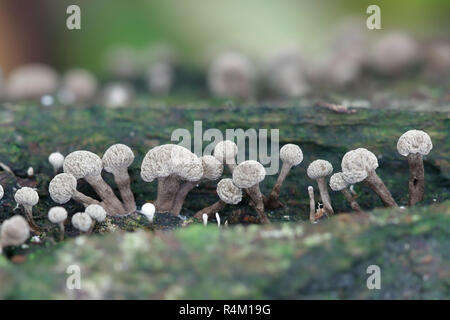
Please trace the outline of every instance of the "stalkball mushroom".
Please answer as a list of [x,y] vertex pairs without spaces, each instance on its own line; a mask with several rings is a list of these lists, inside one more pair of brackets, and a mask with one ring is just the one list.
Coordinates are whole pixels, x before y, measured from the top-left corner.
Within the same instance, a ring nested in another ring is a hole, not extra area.
[[369,187],[379,196],[385,207],[398,207],[390,192],[378,175],[377,175],[375,171],[378,166],[378,161],[376,156],[368,150],[364,148],[357,148],[359,149],[352,150],[346,153],[343,158],[341,163],[343,178],[350,184],[354,184],[362,181]]
[[318,185],[320,194],[324,207],[324,209],[328,215],[333,215],[334,211],[332,207],[330,197],[328,191],[327,184],[325,178],[333,172],[333,168],[330,162],[323,160],[319,159],[314,161],[308,166],[307,170],[307,174],[310,179],[316,180]]
[[149,220],[150,224],[153,224],[154,217],[156,210],[155,206],[151,203],[145,203],[142,207],[140,213],[141,213],[146,216],[147,219]]
[[229,140],[223,140],[225,141],[220,141],[215,147],[214,149],[213,156],[223,164],[228,166],[229,169],[231,174],[236,166],[236,157],[238,153],[238,149],[237,145],[233,142]]
[[49,194],[53,201],[59,204],[64,204],[73,199],[81,204],[85,207],[91,204],[101,204],[96,200],[76,190],[77,184],[77,180],[72,174],[66,173],[62,173],[55,176],[51,181],[49,185]]
[[65,73],[62,79],[62,88],[73,97],[73,102],[86,102],[94,98],[98,88],[98,82],[94,75],[90,72],[84,69],[72,69]]
[[103,164],[102,160],[94,153],[87,151],[74,151],[65,158],[63,166],[64,172],[72,174],[77,179],[83,179],[90,184],[103,201],[105,205],[107,212],[112,215],[122,215],[127,213],[123,205],[116,196],[111,188],[103,179],[101,175]]
[[103,222],[106,218],[107,213],[106,212],[102,206],[95,204],[93,204],[86,207],[85,212],[87,214],[91,217],[92,221],[93,221],[87,233],[88,235],[91,234],[97,222]]
[[276,182],[271,192],[265,202],[266,209],[267,208],[273,209],[282,206],[279,200],[279,196],[281,187],[284,181],[292,167],[299,165],[303,160],[303,155],[302,151],[298,145],[292,144],[285,144],[280,150],[280,158],[283,162],[281,170]]
[[183,204],[188,193],[198,185],[201,181],[208,180],[213,181],[218,179],[222,175],[223,169],[223,164],[214,157],[209,155],[198,158],[202,161],[203,174],[202,178],[197,181],[188,181],[183,183],[180,187],[177,193],[175,200],[174,205],[171,211],[173,214],[178,215],[181,211]]
[[48,213],[48,218],[51,222],[56,224],[59,226],[60,232],[60,240],[61,242],[64,238],[64,232],[65,234],[64,226],[64,222],[67,218],[68,215],[66,209],[62,207],[58,206],[50,209]]
[[204,226],[206,227],[208,223],[208,216],[207,214],[203,214],[202,217],[203,222],[203,226]]
[[10,246],[18,246],[24,243],[30,236],[30,228],[26,220],[22,216],[16,215],[9,219],[5,220],[1,226],[0,233],[0,255],[4,248]]
[[39,196],[37,192],[33,189],[28,187],[23,187],[16,191],[14,198],[18,204],[23,206],[26,214],[27,220],[31,228],[34,232],[39,233],[39,228],[36,224],[33,218],[32,207],[36,205],[39,201]]
[[4,190],[1,184],[0,187],[0,200],[3,198],[4,194]]
[[189,181],[191,182],[200,180],[203,175],[203,169],[201,160],[187,148],[178,145],[170,144],[166,144],[151,149],[144,158],[141,167],[141,178],[146,182],[151,182],[155,179],[158,179],[158,185],[157,198],[155,202],[155,206],[158,212],[170,212],[174,204],[175,198],[180,187],[181,181]]
[[410,172],[409,187],[409,205],[412,206],[418,202],[422,201],[424,196],[424,175],[423,156],[429,154],[429,153],[433,147],[430,136],[426,132],[419,130],[409,130],[400,137],[397,144],[397,151],[403,156],[407,157]]
[[245,189],[252,201],[259,218],[261,224],[266,224],[271,223],[264,211],[264,203],[263,196],[261,192],[259,187],[259,183],[264,180],[266,172],[264,167],[258,162],[254,160],[248,160],[241,163],[234,169],[233,174],[233,183],[239,188]]
[[115,144],[107,149],[102,159],[105,171],[112,173],[120,193],[125,208],[128,214],[136,211],[136,207],[134,195],[131,189],[130,177],[128,173],[128,168],[133,162],[135,157],[133,151],[127,146],[123,144]]
[[242,190],[236,186],[234,184],[232,179],[227,178],[219,181],[217,185],[216,191],[220,199],[216,203],[197,212],[194,216],[196,218],[204,217],[205,213],[209,217],[213,217],[215,213],[224,209],[227,204],[238,204],[242,199]]
[[51,153],[48,158],[49,163],[51,164],[54,170],[54,174],[55,174],[63,167],[64,159],[65,159],[63,155],[59,152],[53,152],[55,153]]
[[357,212],[362,212],[362,211],[359,205],[351,194],[347,188],[349,184],[345,180],[342,172],[340,172],[332,175],[329,182],[330,188],[334,191],[341,191],[344,196],[349,203],[352,209]]
[[87,213],[83,212],[78,212],[72,216],[71,222],[74,227],[84,233],[88,232],[93,223],[92,219]]
[[315,217],[316,210],[315,209],[314,189],[312,186],[308,186],[308,193],[310,201],[310,213],[309,218],[311,223],[315,223],[316,222]]

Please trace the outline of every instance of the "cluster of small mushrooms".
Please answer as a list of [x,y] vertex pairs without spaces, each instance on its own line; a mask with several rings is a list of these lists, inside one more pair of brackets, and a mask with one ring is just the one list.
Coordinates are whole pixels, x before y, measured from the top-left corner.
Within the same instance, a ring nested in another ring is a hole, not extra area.
[[[209,218],[215,217],[220,227],[220,217],[218,213],[228,205],[237,205],[246,195],[257,216],[259,223],[264,224],[270,223],[265,209],[271,210],[284,206],[279,199],[281,187],[291,169],[303,162],[303,153],[299,146],[292,144],[286,144],[279,150],[282,166],[275,184],[268,196],[262,195],[259,184],[265,179],[266,171],[262,164],[254,160],[249,160],[237,163],[238,146],[233,142],[225,139],[215,146],[213,154],[199,157],[186,148],[178,145],[168,144],[155,147],[148,151],[141,164],[141,178],[146,182],[157,180],[157,196],[155,202],[143,204],[141,210],[137,210],[128,172],[128,168],[134,161],[134,153],[127,145],[116,144],[108,148],[101,158],[90,151],[74,151],[65,157],[59,153],[50,154],[49,159],[56,174],[49,185],[49,193],[52,200],[61,206],[72,199],[85,207],[84,212],[78,212],[71,217],[72,225],[82,233],[90,234],[97,223],[103,222],[107,216],[124,216],[137,213],[145,215],[152,224],[156,213],[169,213],[179,216],[189,192],[204,181],[218,181],[216,191],[218,198],[216,202],[196,213],[193,217],[200,220],[206,225]],[[378,167],[377,157],[370,151],[362,147],[348,152],[342,157],[341,171],[332,175],[333,169],[331,163],[320,158],[310,163],[307,169],[309,179],[316,180],[322,204],[316,209],[313,186],[307,187],[310,200],[310,221],[315,222],[334,213],[328,190],[328,184],[333,191],[340,191],[356,213],[365,214],[348,187],[361,181],[377,194],[385,207],[396,207],[397,205],[390,192],[375,171]],[[412,206],[424,198],[424,169],[422,157],[432,150],[432,143],[428,134],[419,130],[409,130],[398,139],[397,148],[400,155],[407,157],[410,169],[409,192],[409,205]],[[39,203],[39,196],[35,189],[23,187],[15,192],[15,201],[24,208],[26,219],[17,215],[3,222],[1,229],[1,247],[21,245],[31,233],[40,234],[40,230],[33,218],[33,207]],[[61,241],[64,237],[64,224],[68,217],[67,210],[59,205],[49,210],[48,219],[59,227]],[[77,190],[77,181],[82,178],[96,191],[99,201]],[[112,174],[120,194],[120,200],[102,177],[103,170]],[[231,178],[220,179],[225,167],[230,172]],[[3,189],[0,185],[0,201],[4,193]],[[62,166],[63,172],[56,175]],[[329,184],[326,178],[331,175]]]

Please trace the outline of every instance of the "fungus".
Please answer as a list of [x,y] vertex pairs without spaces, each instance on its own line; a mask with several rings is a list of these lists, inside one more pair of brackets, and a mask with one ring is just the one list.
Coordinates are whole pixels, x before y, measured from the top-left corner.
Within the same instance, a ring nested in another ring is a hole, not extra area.
[[32,230],[37,233],[39,230],[39,228],[34,221],[32,211],[32,207],[36,205],[39,201],[39,196],[37,192],[33,189],[28,187],[23,187],[16,191],[14,196],[15,200],[18,204],[23,206],[27,217],[28,222]]
[[221,226],[221,221],[219,213],[216,212],[215,217],[216,217],[217,225],[220,229]]
[[4,190],[1,184],[0,187],[0,200],[3,198],[4,194]]
[[409,187],[409,205],[411,206],[418,202],[422,201],[424,196],[424,176],[423,155],[427,155],[433,147],[430,136],[426,132],[418,130],[409,130],[400,137],[397,144],[397,151],[403,156],[407,157],[410,172]]
[[155,202],[155,206],[158,212],[170,212],[174,204],[175,198],[179,190],[181,181],[189,181],[191,182],[200,180],[203,175],[203,169],[201,160],[194,154],[186,148],[178,145],[166,144],[151,149],[144,158],[141,167],[141,177],[146,182],[151,182],[155,179],[158,179],[158,185],[157,198]]
[[49,220],[53,223],[58,224],[60,231],[60,240],[61,242],[64,238],[64,222],[67,218],[67,212],[65,208],[59,206],[55,207],[54,207],[49,210],[48,215]]
[[88,213],[82,212],[78,212],[72,216],[71,222],[74,227],[84,233],[88,232],[93,222],[91,218]]
[[3,248],[10,246],[18,246],[24,243],[30,236],[30,228],[26,220],[22,216],[16,215],[9,219],[5,220],[1,226],[0,233],[0,253],[2,253]]
[[49,163],[52,165],[55,175],[63,166],[64,160],[64,156],[59,152],[54,152],[49,155],[48,159]]
[[103,222],[105,219],[107,214],[103,207],[97,204],[92,204],[85,208],[85,213],[89,215],[92,220],[92,224],[88,231],[88,235],[91,234],[97,222]]
[[174,80],[174,72],[172,64],[166,61],[162,61],[151,64],[147,71],[147,81],[149,90],[152,94],[163,95],[168,94],[173,84]]
[[398,207],[390,192],[375,171],[378,166],[378,161],[376,156],[368,150],[364,148],[357,148],[359,149],[352,150],[346,153],[343,158],[341,164],[343,176],[347,183],[352,184],[363,181],[368,186],[379,196],[385,207]]
[[178,215],[181,211],[183,204],[188,193],[194,188],[203,180],[208,180],[213,181],[218,179],[222,175],[223,171],[223,164],[214,157],[209,155],[198,158],[201,160],[203,172],[203,175],[201,179],[197,181],[188,181],[183,183],[180,187],[177,193],[175,200],[174,205],[171,211],[173,214]]
[[29,167],[27,170],[27,176],[31,178],[32,177],[34,176],[34,169],[33,167]]
[[90,184],[103,201],[107,212],[112,215],[122,215],[126,213],[126,211],[122,204],[116,196],[111,188],[103,179],[101,175],[103,164],[101,159],[94,153],[87,151],[76,151],[71,153],[65,158],[63,166],[64,172],[72,174],[77,179],[83,179]]
[[299,165],[303,160],[303,155],[302,151],[299,146],[292,144],[285,144],[280,150],[280,157],[283,163],[282,167],[276,182],[271,192],[265,202],[265,207],[274,209],[282,206],[281,202],[279,200],[279,195],[281,187],[284,181],[292,167]]
[[55,176],[51,181],[49,185],[49,194],[53,201],[59,204],[64,204],[73,199],[81,204],[85,207],[91,204],[99,204],[99,201],[87,196],[80,192],[76,190],[77,184],[77,180],[72,174],[66,173],[62,173]]
[[362,212],[362,211],[359,205],[355,200],[353,196],[352,196],[347,188],[349,184],[345,180],[342,172],[340,172],[332,175],[329,182],[330,188],[334,191],[341,191],[344,196],[349,203],[352,209],[357,212]]
[[328,215],[333,215],[334,211],[331,205],[331,202],[325,178],[332,173],[333,169],[331,163],[325,160],[318,159],[314,161],[308,166],[307,170],[307,174],[310,179],[316,180],[319,188],[320,196],[324,206],[324,209]]
[[208,221],[208,213],[207,215],[206,213],[202,215],[203,224],[206,228]]
[[128,146],[121,144],[115,144],[107,149],[102,159],[105,171],[112,173],[116,184],[117,184],[123,203],[127,213],[133,213],[136,209],[135,199],[130,184],[130,177],[128,173],[128,168],[133,162],[135,157],[133,151]]
[[73,69],[66,72],[62,80],[62,85],[63,89],[73,97],[73,102],[85,102],[91,100],[95,95],[98,88],[98,82],[94,75],[90,72],[86,70],[82,69]]
[[219,181],[217,185],[216,191],[220,199],[212,205],[201,210],[196,213],[193,217],[199,218],[206,214],[211,217],[217,212],[223,210],[227,204],[238,204],[242,199],[242,190],[236,186],[231,178],[227,178]]
[[315,207],[314,190],[312,186],[308,186],[308,193],[310,201],[310,213],[309,218],[311,223],[315,223],[316,222],[315,217],[315,211],[316,213]]
[[210,91],[216,96],[221,97],[227,97],[248,98],[252,95],[254,90],[253,85],[255,74],[254,67],[248,58],[239,52],[231,51],[221,53],[215,58],[211,64],[208,71],[208,83]]
[[215,146],[213,154],[215,158],[225,165],[227,165],[230,170],[231,174],[236,166],[236,157],[238,152],[238,148],[236,144],[233,142],[229,140],[223,140],[225,141],[221,141]]
[[151,203],[146,203],[142,206],[141,211],[141,213],[146,216],[147,219],[149,220],[150,224],[153,224],[154,217],[156,209],[154,205]]
[[127,106],[135,96],[135,91],[133,87],[127,83],[118,82],[114,82],[107,85],[103,88],[100,95],[103,103],[106,107],[112,108],[116,108],[123,107]]
[[264,203],[263,196],[261,192],[259,187],[259,183],[264,180],[266,174],[265,169],[259,162],[253,160],[249,160],[243,162],[236,167],[233,172],[233,182],[237,187],[245,189],[247,193],[253,202],[256,211],[258,215],[261,224],[266,224],[271,223],[264,211]]

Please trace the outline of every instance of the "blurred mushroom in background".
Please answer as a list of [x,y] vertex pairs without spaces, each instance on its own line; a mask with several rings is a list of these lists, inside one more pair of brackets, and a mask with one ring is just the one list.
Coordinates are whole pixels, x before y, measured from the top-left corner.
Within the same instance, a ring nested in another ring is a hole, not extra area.
[[425,71],[426,75],[432,78],[438,78],[450,74],[450,40],[445,41],[443,40],[437,40],[439,41],[434,41],[426,46],[424,55],[425,63]]
[[125,107],[131,102],[135,95],[135,91],[133,87],[129,84],[125,82],[114,82],[108,84],[102,89],[101,94],[101,102],[107,107],[112,108]]
[[175,49],[168,45],[161,44],[152,46],[145,50],[142,59],[142,65],[145,71],[145,78],[149,92],[156,95],[167,95],[173,87],[175,79],[175,67],[177,59]]
[[106,55],[106,65],[108,72],[113,78],[123,80],[129,80],[136,79],[139,74],[139,58],[138,54],[135,49],[127,45],[118,45],[108,49]]
[[95,76],[90,72],[84,69],[71,69],[64,74],[62,80],[62,85],[58,93],[61,102],[68,104],[78,102],[85,102],[89,101],[93,99],[97,91],[98,87],[98,82]]

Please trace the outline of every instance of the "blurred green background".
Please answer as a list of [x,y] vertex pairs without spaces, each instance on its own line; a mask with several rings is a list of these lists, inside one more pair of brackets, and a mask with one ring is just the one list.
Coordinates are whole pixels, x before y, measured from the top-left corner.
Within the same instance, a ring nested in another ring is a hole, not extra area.
[[[126,44],[139,49],[155,43],[169,43],[177,49],[186,65],[199,66],[208,51],[216,47],[235,46],[256,57],[261,56],[271,48],[288,43],[296,43],[309,52],[316,52],[332,33],[338,23],[349,17],[360,18],[361,28],[365,28],[366,10],[369,5],[376,4],[382,8],[382,31],[367,31],[372,35],[385,31],[399,29],[408,30],[420,37],[447,37],[450,29],[450,0],[291,0],[191,0],[187,1],[171,0],[135,0],[131,1],[115,0],[36,0],[32,1],[16,0],[0,0],[0,64],[7,71],[21,63],[39,61],[49,63],[61,70],[79,65],[102,75],[105,69],[104,56],[109,47],[120,44]],[[72,3],[81,6],[82,30],[69,31],[66,27],[66,7]]]

